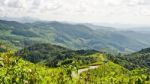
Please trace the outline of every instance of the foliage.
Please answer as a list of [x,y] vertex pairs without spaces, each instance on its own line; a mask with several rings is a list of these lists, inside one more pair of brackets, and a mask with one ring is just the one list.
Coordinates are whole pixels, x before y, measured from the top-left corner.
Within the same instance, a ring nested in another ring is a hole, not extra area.
[[[86,58],[96,57],[96,63],[100,64],[98,68],[92,70],[86,71],[80,74],[79,73],[79,78],[73,76],[72,72],[77,72],[82,65],[80,65],[80,61],[84,59],[79,60],[73,59],[66,59],[63,61],[59,61],[58,65],[60,66],[56,68],[49,68],[39,64],[34,64],[30,62],[26,61],[25,62],[22,58],[14,56],[14,52],[10,51],[6,51],[8,52],[0,53],[0,83],[3,84],[87,84],[85,83],[92,84],[101,84],[99,83],[106,84],[149,84],[150,82],[150,77],[147,72],[148,70],[148,68],[143,68],[135,69],[131,71],[119,65],[107,60],[105,55],[97,53],[91,54],[80,53],[81,55],[83,54],[85,55],[80,57],[88,57]],[[60,50],[62,48],[58,46],[57,46]],[[90,65],[85,64],[88,66]],[[53,45],[48,45],[51,46]],[[79,55],[79,50],[78,53]]]
[[145,48],[147,49],[142,49],[141,51],[126,55],[123,55],[119,54],[115,56],[109,54],[108,56],[107,54],[108,59],[113,61],[113,62],[123,66],[131,70],[137,68],[146,68],[144,67],[150,68],[150,48]]
[[1,53],[0,56],[0,83],[3,84],[67,84],[65,83],[69,84],[74,82],[70,75],[71,75],[70,72],[71,72],[69,66],[68,66],[63,69],[61,67],[59,68],[50,68],[50,69],[40,65],[36,65],[29,62],[25,61],[20,58],[13,57],[13,54],[10,52],[6,52],[8,53]]
[[82,84],[88,84],[86,83],[91,84],[149,84],[150,82],[149,76],[150,77],[148,74],[143,74],[143,70],[139,69],[132,71],[130,71],[118,65],[111,62],[107,62],[109,63],[106,63],[102,65],[98,68],[94,70],[90,70],[81,74],[80,76],[79,83]]
[[61,62],[63,63],[61,64],[65,64],[69,63],[68,64],[72,63],[73,60],[78,60],[79,63],[80,61],[80,65],[81,65],[85,64],[86,65],[96,62],[97,57],[90,56],[97,53],[98,53],[98,51],[92,50],[76,50],[78,51],[68,49],[60,46],[48,44],[36,44],[31,46],[30,46],[21,50],[16,53],[16,55],[21,57],[29,61],[34,63],[38,63],[43,64],[50,67],[58,67],[58,63]]

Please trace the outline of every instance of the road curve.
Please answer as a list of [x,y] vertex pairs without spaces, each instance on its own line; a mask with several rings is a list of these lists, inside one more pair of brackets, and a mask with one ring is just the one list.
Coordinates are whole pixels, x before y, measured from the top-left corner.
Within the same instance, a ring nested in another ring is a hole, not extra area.
[[90,66],[86,68],[80,69],[78,71],[78,75],[82,73],[83,72],[90,70],[95,69],[99,67],[99,65],[94,65],[96,66]]

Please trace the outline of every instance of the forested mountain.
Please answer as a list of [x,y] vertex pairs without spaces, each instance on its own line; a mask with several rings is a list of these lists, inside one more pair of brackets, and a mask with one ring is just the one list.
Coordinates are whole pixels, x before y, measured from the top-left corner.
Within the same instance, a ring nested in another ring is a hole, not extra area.
[[[91,64],[97,61],[97,57],[94,57],[91,55],[95,54],[100,53],[100,52],[93,50],[71,50],[60,46],[48,44],[37,44],[30,46],[18,51],[16,54],[16,55],[21,57],[24,58],[24,59],[34,63],[41,63],[46,65],[50,67],[57,67],[60,61],[65,61],[66,59],[70,61],[71,63],[74,60],[79,61],[77,62],[82,61],[83,65],[85,62],[86,66],[87,64]],[[142,49],[142,50],[135,53],[130,54],[126,55],[123,55],[119,54],[114,56],[109,54],[107,55],[106,55],[109,60],[113,61],[113,62],[123,66],[128,69],[143,68],[148,67],[146,68],[150,68],[150,48],[145,48],[147,49]]]
[[130,51],[136,51],[142,49],[140,48],[145,48],[148,46],[150,46],[150,38],[145,34],[133,31],[121,31],[114,28],[101,26],[98,26],[90,24],[72,24],[60,22],[53,21],[47,22],[42,21],[31,23],[21,23],[13,21],[8,21],[0,20],[0,40],[14,45],[18,47],[19,48],[21,48],[25,46],[34,44],[35,43],[49,43],[59,45],[73,49],[86,49],[105,50],[105,52],[108,48],[110,50],[123,51],[123,52],[127,50]]
[[[121,65],[131,70],[137,68],[150,68],[150,48],[147,48],[143,49],[140,51],[130,54],[126,55],[122,55],[120,54],[115,56],[109,55],[108,56],[109,59],[113,61],[113,62]],[[149,72],[150,74],[150,71]]]
[[50,67],[57,67],[61,65],[58,65],[62,63],[65,64],[69,64],[73,62],[73,61],[77,61],[82,65],[86,65],[91,64],[97,61],[97,57],[93,57],[92,55],[98,53],[98,51],[92,50],[78,50],[76,51],[72,50],[59,46],[48,44],[36,44],[34,45],[33,45],[29,47],[23,49],[17,52],[16,55],[17,56],[24,58],[24,59],[34,63],[38,63],[43,64]]
[[35,22],[39,20],[39,19],[31,17],[19,17],[21,18],[9,17],[6,16],[2,17],[0,16],[1,21],[2,20],[11,21],[15,21],[23,23]]

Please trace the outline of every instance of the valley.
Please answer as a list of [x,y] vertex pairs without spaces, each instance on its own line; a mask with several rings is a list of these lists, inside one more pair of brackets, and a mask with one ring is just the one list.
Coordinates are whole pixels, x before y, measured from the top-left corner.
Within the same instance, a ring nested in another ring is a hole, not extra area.
[[150,0],[0,0],[0,84],[150,84]]
[[146,47],[150,46],[150,38],[146,36],[150,35],[147,33],[138,32],[131,30],[119,30],[115,28],[110,27],[100,26],[89,24],[74,24],[62,22],[52,21],[43,22],[45,21],[39,21],[31,23],[23,23],[12,21],[10,21],[0,20],[0,31],[1,37],[0,35],[0,40],[8,43],[11,44],[17,48],[20,49],[23,47],[31,45],[37,43],[49,43],[62,46],[65,47],[78,50],[79,49],[94,49],[99,51],[99,50],[111,53],[114,52],[118,53],[119,52],[131,52],[138,51],[143,48],[148,48]]
[[133,31],[123,31],[113,28],[88,24],[74,24],[58,22],[55,21],[47,22],[22,23],[13,21],[8,21],[0,20],[0,83],[3,84],[150,84],[150,47],[150,39],[147,33],[145,34],[139,32]]

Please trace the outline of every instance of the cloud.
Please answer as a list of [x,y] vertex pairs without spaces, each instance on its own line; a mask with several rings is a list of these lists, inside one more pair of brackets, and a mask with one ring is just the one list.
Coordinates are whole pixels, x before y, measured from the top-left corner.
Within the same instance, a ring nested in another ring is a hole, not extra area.
[[20,2],[17,0],[5,0],[3,3],[5,6],[13,8],[20,8],[21,6]]
[[[27,16],[41,18],[39,19],[52,20],[62,20],[71,21],[90,22],[109,22],[136,23],[147,24],[149,23],[146,21],[150,21],[150,1],[148,0],[0,0],[0,15],[2,16],[21,17]],[[147,19],[149,20],[144,20]]]

